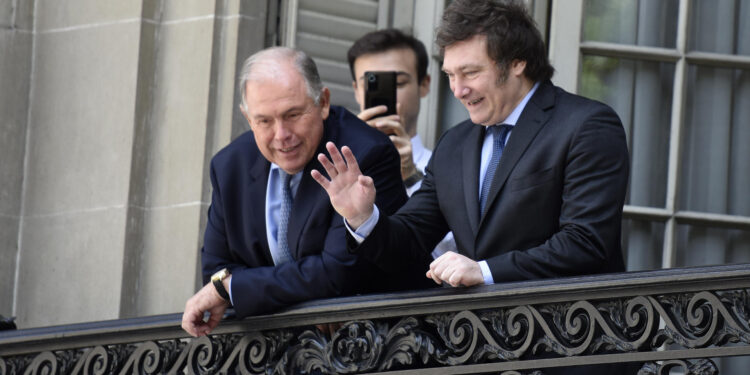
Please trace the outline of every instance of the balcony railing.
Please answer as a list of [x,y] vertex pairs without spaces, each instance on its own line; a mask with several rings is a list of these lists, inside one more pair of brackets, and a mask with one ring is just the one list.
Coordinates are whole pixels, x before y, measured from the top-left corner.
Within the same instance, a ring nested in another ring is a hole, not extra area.
[[[275,314],[238,320],[226,319],[209,338],[190,339],[180,328],[180,314],[0,332],[0,374],[219,373],[368,373],[393,371],[402,374],[418,373],[453,374],[462,373],[543,374],[548,368],[611,363],[637,363],[641,374],[666,374],[677,366],[686,374],[717,374],[716,358],[750,355],[750,265],[729,265],[523,282],[471,288],[446,288],[398,294],[372,295],[314,301]],[[315,325],[338,322],[343,323],[331,337],[319,331]]]

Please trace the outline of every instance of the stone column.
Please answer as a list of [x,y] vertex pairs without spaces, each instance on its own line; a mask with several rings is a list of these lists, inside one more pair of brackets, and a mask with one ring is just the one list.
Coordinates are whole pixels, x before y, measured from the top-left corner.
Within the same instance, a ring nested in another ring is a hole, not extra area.
[[32,46],[33,8],[29,2],[18,3],[7,0],[1,0],[0,5],[0,59],[0,124],[0,315],[9,316],[14,314],[13,303],[19,240],[18,234],[21,222],[24,162],[28,121],[28,108],[30,85]]
[[122,267],[132,150],[137,68],[138,64],[141,4],[137,2],[51,1],[34,1],[33,53],[31,57],[30,94],[22,223],[20,231],[20,254],[18,268],[16,310],[19,327],[23,327],[117,318],[119,313],[119,298],[123,275]]
[[210,194],[208,164],[212,155],[247,127],[237,109],[236,70],[247,55],[266,46],[267,1],[214,0],[101,2],[97,0],[33,1],[11,1],[10,8],[0,1],[0,49],[13,52],[0,54],[0,81],[5,89],[0,107],[0,158],[0,314],[17,315],[19,328],[177,312],[200,285],[199,252]]

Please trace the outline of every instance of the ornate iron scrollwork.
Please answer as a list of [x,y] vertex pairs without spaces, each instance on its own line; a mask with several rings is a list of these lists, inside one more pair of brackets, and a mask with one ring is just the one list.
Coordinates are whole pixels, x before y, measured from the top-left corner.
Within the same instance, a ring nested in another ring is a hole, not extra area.
[[[665,323],[665,328],[659,331],[654,337],[652,346],[657,347],[665,343],[673,343],[686,348],[700,348],[712,345],[721,346],[728,342],[750,344],[750,331],[747,311],[750,311],[750,302],[747,297],[747,290],[728,293],[719,296],[711,292],[699,292],[692,296],[684,294],[678,295],[664,296],[658,301],[652,297],[649,297]],[[728,310],[727,305],[732,307]]]
[[[545,351],[560,356],[594,355],[600,353],[627,353],[655,350],[666,342],[683,348],[698,349],[710,346],[719,347],[731,342],[750,346],[750,300],[747,289],[724,292],[706,292],[661,295],[594,301],[585,300],[543,305],[527,305],[505,308],[452,312],[420,316],[345,322],[331,338],[314,328],[304,330],[300,327],[270,331],[217,335],[195,339],[155,341],[38,353],[33,355],[0,358],[0,374],[43,374],[174,373],[215,373],[288,374],[314,371],[346,374],[416,368],[469,365],[505,361],[525,361]],[[711,361],[667,361],[660,364],[647,364],[639,371],[643,375],[667,374],[670,368],[681,366],[689,374],[716,374],[716,368]],[[519,372],[507,371],[502,375],[515,375]],[[659,329],[661,319],[665,327]]]
[[669,375],[670,371],[675,368],[683,368],[683,375],[714,375],[718,374],[718,369],[713,361],[706,359],[702,359],[692,362],[680,360],[671,360],[660,363],[647,363],[639,370],[638,375]]
[[412,316],[399,320],[391,328],[387,322],[357,321],[347,322],[329,339],[318,330],[307,330],[299,337],[299,342],[288,350],[276,368],[276,373],[295,373],[299,371],[309,372],[316,370],[326,373],[339,373],[343,374],[385,370],[418,363],[423,364],[434,354],[435,348],[431,337],[420,329],[420,321]]
[[103,375],[112,373],[113,369],[113,363],[112,356],[103,346],[97,346],[87,351],[83,354],[82,358],[77,361],[72,371],[75,374],[81,373],[88,374]]
[[544,306],[537,310],[532,307],[535,319],[544,332],[544,336],[539,339],[533,350],[535,354],[543,347],[558,354],[568,356],[586,353],[595,353],[605,350],[621,352],[628,352],[637,350],[645,344],[658,326],[658,319],[651,304],[645,297],[636,297],[625,301],[619,300],[601,303],[597,306],[587,301],[581,301],[568,305],[558,305]]

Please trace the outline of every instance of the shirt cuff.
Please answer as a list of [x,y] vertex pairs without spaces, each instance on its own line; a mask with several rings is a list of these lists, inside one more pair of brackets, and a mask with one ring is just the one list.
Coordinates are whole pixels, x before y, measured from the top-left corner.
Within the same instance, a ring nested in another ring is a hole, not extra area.
[[407,196],[411,197],[421,186],[422,182],[421,180],[411,186],[406,188]]
[[379,211],[376,205],[374,205],[372,214],[355,232],[349,225],[345,218],[344,221],[345,226],[348,231],[357,242],[360,245],[372,231],[377,223],[379,219]]
[[230,277],[228,282],[229,286],[228,295],[229,293],[230,301],[231,305],[234,306],[232,294],[232,285],[233,277]]
[[486,261],[483,260],[478,262],[481,271],[483,276],[485,286],[486,285],[490,285],[495,283],[488,265]]

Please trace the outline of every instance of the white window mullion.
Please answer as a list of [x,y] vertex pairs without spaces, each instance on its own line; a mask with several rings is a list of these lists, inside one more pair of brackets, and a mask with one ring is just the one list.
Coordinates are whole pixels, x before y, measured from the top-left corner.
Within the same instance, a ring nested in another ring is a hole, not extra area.
[[283,20],[282,24],[281,37],[282,45],[288,47],[294,48],[296,44],[297,17],[299,5],[298,0],[283,0],[281,8],[282,10],[281,19]]
[[427,73],[431,76],[430,89],[430,94],[421,99],[419,116],[417,122],[417,132],[420,136],[423,143],[426,147],[432,149],[441,133],[440,122],[440,111],[441,75],[443,75],[439,53],[434,42],[435,38],[434,31],[441,21],[443,10],[446,6],[445,0],[415,0],[415,8],[420,10],[414,14],[414,23],[413,36],[422,41],[425,46],[429,61]]
[[669,160],[667,187],[666,209],[673,215],[666,223],[665,230],[662,263],[663,268],[674,268],[676,255],[675,243],[676,221],[674,215],[677,210],[677,205],[679,172],[681,167],[680,153],[681,143],[681,135],[684,122],[686,93],[687,63],[685,56],[687,48],[688,23],[690,11],[690,0],[681,0],[679,9],[676,48],[681,57],[676,63],[675,72],[671,120]]
[[592,41],[585,41],[580,44],[581,53],[618,58],[623,58],[627,59],[666,62],[674,63],[683,56],[674,49],[668,48],[651,47],[620,44],[616,43]]
[[378,0],[378,12],[377,25],[377,29],[383,29],[391,27],[389,14],[391,6],[391,0]]
[[564,1],[553,1],[552,8],[550,43],[550,61],[556,70],[553,80],[556,85],[570,92],[577,93],[578,89],[578,79],[581,56],[580,50],[583,10],[583,0],[568,0]]

